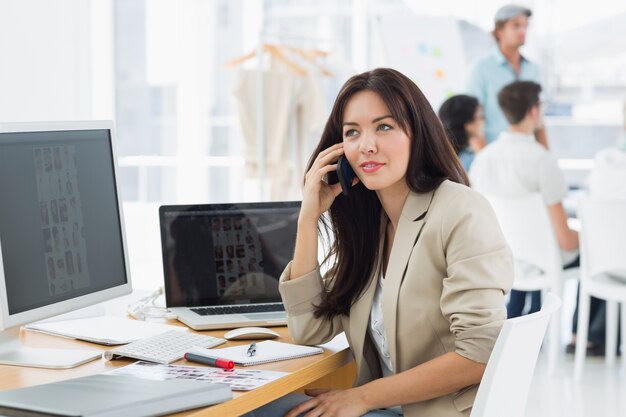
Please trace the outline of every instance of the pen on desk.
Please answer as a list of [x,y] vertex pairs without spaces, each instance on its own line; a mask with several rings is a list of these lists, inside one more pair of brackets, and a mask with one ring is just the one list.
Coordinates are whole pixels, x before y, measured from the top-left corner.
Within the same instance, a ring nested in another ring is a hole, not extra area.
[[195,353],[185,353],[184,358],[189,361],[205,364],[212,366],[221,368],[226,369],[234,369],[234,362],[230,360],[220,358],[194,354]]
[[254,356],[256,353],[256,342],[252,342],[254,343],[251,343],[249,347],[248,346],[247,355],[250,356]]

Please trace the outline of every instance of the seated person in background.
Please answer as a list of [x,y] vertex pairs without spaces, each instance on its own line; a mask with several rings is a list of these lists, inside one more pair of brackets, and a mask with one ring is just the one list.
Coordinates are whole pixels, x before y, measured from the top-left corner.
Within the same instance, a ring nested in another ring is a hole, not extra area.
[[[603,149],[595,155],[594,164],[587,181],[590,196],[611,199],[626,199],[626,102],[624,102],[624,130],[622,131],[616,146]],[[606,302],[591,296],[588,344],[587,355],[603,355],[606,333]],[[578,295],[574,314],[572,330],[573,335],[571,343],[567,345],[566,353],[575,353],[575,347],[578,317]],[[610,275],[621,280],[626,280],[626,271],[616,271]],[[620,343],[618,339],[618,348]]]
[[594,164],[588,179],[588,186],[590,195],[603,198],[618,198],[622,199],[626,198],[626,100],[624,103],[624,128],[616,145],[602,150],[595,155]]
[[[517,197],[532,193],[540,193],[548,207],[550,216],[562,254],[565,267],[578,265],[578,235],[568,227],[566,214],[561,202],[568,192],[564,177],[557,164],[556,158],[552,155],[535,139],[534,132],[543,126],[540,97],[541,85],[531,81],[516,81],[504,87],[498,94],[498,102],[509,124],[509,129],[501,133],[499,137],[476,156],[469,173],[472,186],[483,193],[501,197]],[[512,290],[507,308],[508,318],[519,317],[525,307],[527,292]],[[541,303],[540,291],[530,292],[532,301],[529,313],[539,311]]]
[[446,133],[462,163],[465,170],[468,171],[476,153],[486,146],[486,141],[484,137],[484,117],[482,108],[476,98],[466,95],[457,95],[449,98],[441,105],[438,114],[441,121],[445,129]]
[[[607,148],[600,151],[595,155],[593,167],[588,178],[588,184],[589,194],[594,197],[613,199],[626,199],[626,101],[624,101],[623,112],[623,130],[620,135],[618,140],[616,146]],[[619,273],[613,275],[621,279],[626,279],[626,271],[616,271]]]

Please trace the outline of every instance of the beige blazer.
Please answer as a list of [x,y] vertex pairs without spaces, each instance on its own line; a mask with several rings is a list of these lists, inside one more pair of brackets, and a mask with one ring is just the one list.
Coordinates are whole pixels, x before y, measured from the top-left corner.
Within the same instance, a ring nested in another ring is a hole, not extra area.
[[[448,352],[455,352],[474,361],[486,363],[506,316],[505,297],[513,282],[513,265],[511,253],[504,239],[493,211],[487,201],[475,190],[446,180],[433,193],[410,193],[405,203],[393,243],[382,294],[382,307],[388,345],[394,372],[400,373]],[[324,285],[332,286],[332,280],[322,280],[319,269],[289,281],[290,264],[281,276],[279,288],[288,314],[289,331],[298,344],[322,344],[345,330],[357,367],[356,385],[361,385],[382,376],[378,355],[367,330],[378,271],[374,272],[364,293],[351,308],[349,317],[341,316],[327,322],[313,317],[314,305],[319,303]],[[402,406],[404,415],[411,417],[450,417],[469,416],[478,386],[472,386],[447,396]],[[384,215],[384,226],[388,220]]]

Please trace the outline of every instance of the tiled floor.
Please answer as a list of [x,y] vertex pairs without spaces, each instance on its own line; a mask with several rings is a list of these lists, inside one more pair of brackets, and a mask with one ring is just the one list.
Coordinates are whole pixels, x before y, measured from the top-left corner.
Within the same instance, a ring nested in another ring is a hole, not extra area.
[[545,355],[541,355],[536,369],[532,387],[529,394],[526,417],[579,417],[626,416],[626,368],[619,363],[610,368],[606,367],[602,358],[592,358],[587,360],[583,379],[578,383],[573,380],[573,356],[561,357],[553,374],[548,373]]
[[[582,379],[579,383],[573,380],[573,355],[566,355],[563,348],[553,373],[548,371],[546,349],[542,349],[538,360],[532,385],[529,395],[526,413],[526,417],[626,417],[626,367],[618,356],[617,364],[608,368],[604,362],[604,358],[587,358]],[[563,327],[562,332],[563,343],[568,340],[575,297],[575,283],[570,282],[563,297],[562,320]]]

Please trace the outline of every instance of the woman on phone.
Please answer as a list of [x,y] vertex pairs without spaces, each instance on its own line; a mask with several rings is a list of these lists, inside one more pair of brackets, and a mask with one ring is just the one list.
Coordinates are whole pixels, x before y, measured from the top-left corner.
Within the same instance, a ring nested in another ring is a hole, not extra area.
[[[299,344],[322,344],[345,331],[356,362],[357,374],[354,388],[343,390],[311,390],[305,395],[291,394],[250,413],[254,416],[390,416],[439,417],[468,416],[489,356],[506,316],[505,297],[513,281],[512,259],[491,207],[481,195],[467,187],[467,178],[435,113],[417,86],[407,77],[392,69],[378,69],[349,78],[339,93],[318,146],[309,163],[305,178],[294,258],[281,277],[280,290],[288,315],[290,333]],[[328,184],[327,175],[337,169],[336,162],[344,154],[356,174],[348,195],[341,195],[341,184]],[[325,261],[327,272],[323,279],[317,257],[318,225],[328,229],[335,236]]]

